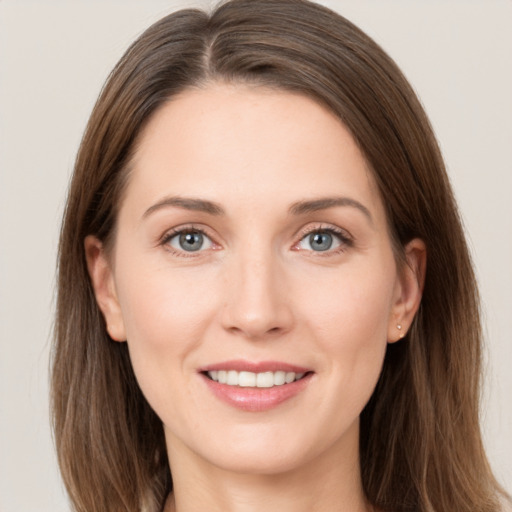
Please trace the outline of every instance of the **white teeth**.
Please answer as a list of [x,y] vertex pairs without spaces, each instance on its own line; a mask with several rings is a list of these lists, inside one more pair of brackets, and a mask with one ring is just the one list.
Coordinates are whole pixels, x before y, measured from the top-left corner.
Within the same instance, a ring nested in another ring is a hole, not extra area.
[[267,372],[263,373],[258,373],[256,376],[256,387],[263,388],[268,388],[273,387],[274,383],[273,373],[271,372]]
[[282,371],[278,371],[274,373],[274,385],[278,386],[281,385],[285,384],[286,380],[285,378],[286,376],[286,372]]
[[239,373],[239,381],[238,385],[242,387],[255,387],[256,385],[256,374],[251,372],[244,371]]
[[232,370],[220,370],[218,371],[211,371],[207,372],[209,377],[213,380],[222,384],[226,384],[232,386],[248,387],[269,388],[275,386],[279,386],[291,383],[302,378],[306,373],[298,373],[281,371],[256,373],[245,371],[239,372]]
[[234,386],[238,386],[239,382],[238,376],[238,372],[234,371],[228,371],[227,374],[227,380],[226,384]]

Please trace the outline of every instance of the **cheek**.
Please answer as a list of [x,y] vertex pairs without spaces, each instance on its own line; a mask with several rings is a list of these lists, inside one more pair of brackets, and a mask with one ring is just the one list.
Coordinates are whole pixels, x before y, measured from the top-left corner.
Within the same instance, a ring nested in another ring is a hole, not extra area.
[[303,297],[302,303],[303,312],[301,316],[305,319],[310,336],[315,339],[319,352],[329,356],[326,363],[329,367],[327,372],[337,381],[336,388],[343,387],[347,390],[353,390],[356,395],[359,389],[363,395],[370,395],[380,373],[387,344],[388,324],[393,304],[395,268],[393,264],[358,267],[354,265],[346,270],[340,268],[327,279],[315,279],[315,285],[301,290],[297,295]]
[[206,274],[198,275],[197,271],[193,273],[187,269],[177,272],[170,269],[168,265],[151,265],[146,261],[144,265],[138,265],[136,261],[126,263],[125,268],[119,267],[117,289],[126,331],[129,350],[133,368],[140,386],[149,401],[155,409],[159,409],[158,403],[160,394],[167,391],[175,376],[187,373],[186,365],[190,354],[199,347],[206,331],[216,313],[215,295],[211,293],[212,285],[212,277]]
[[207,292],[212,289],[212,276],[204,272],[188,269],[174,270],[170,265],[133,260],[119,267],[117,285],[118,294],[129,342],[143,342],[157,349],[160,345],[162,349],[170,345],[179,347],[180,341],[193,338],[193,334],[213,312],[212,303],[213,294]]
[[302,288],[295,296],[302,296],[302,303],[307,306],[309,313],[307,315],[317,332],[331,333],[334,337],[338,335],[342,338],[359,333],[359,341],[364,341],[360,338],[365,334],[369,341],[377,337],[385,341],[389,317],[391,312],[394,292],[394,267],[380,264],[375,266],[373,272],[364,267],[359,268],[355,267],[337,269],[332,273],[321,278],[317,276],[310,280],[310,285]]

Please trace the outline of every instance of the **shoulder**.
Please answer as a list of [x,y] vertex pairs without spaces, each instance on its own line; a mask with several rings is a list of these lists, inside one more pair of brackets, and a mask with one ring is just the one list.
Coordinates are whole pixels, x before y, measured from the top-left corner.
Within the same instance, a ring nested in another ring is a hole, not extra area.
[[512,512],[512,500],[507,496],[508,497],[503,497],[500,501],[501,509],[500,507],[500,512]]

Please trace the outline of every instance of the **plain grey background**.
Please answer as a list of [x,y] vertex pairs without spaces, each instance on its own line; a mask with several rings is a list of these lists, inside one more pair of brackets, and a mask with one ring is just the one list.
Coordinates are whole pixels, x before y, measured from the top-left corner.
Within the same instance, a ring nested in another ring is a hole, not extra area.
[[[108,73],[131,41],[148,25],[176,8],[214,4],[203,1],[140,0],[102,1],[0,0],[0,512],[62,512],[68,509],[53,452],[48,413],[48,365],[53,309],[54,271],[59,225],[74,157],[91,108]],[[333,0],[321,2],[339,11],[372,36],[394,57],[418,92],[436,130],[463,215],[481,286],[486,332],[486,375],[482,413],[485,444],[499,480],[512,491],[512,314],[512,1],[506,0]]]

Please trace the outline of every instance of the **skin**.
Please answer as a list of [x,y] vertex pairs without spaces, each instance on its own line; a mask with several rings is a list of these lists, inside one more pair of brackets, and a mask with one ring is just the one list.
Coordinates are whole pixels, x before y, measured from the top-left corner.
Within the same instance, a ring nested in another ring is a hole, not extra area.
[[[127,342],[140,389],[163,422],[175,489],[165,508],[182,512],[201,510],[245,512],[262,510],[263,505],[279,511],[368,511],[361,486],[358,452],[359,414],[371,396],[380,373],[387,343],[395,342],[406,332],[419,305],[425,266],[425,249],[421,240],[412,240],[405,249],[408,266],[397,268],[381,199],[368,166],[348,131],[333,115],[313,101],[299,95],[243,86],[212,84],[202,89],[192,89],[174,98],[157,112],[142,134],[121,208],[113,251],[107,255],[99,239],[87,237],[85,247],[92,282],[112,340]],[[206,365],[235,359],[254,361],[281,361],[309,368],[313,372],[304,391],[271,410],[258,412],[241,411],[214,396],[197,370]],[[205,230],[207,237],[201,251],[184,252],[172,230],[186,228]],[[169,203],[171,197],[200,199],[216,203],[224,212],[201,211]],[[289,211],[299,201],[345,197],[344,204],[308,211]],[[315,252],[308,233],[336,229],[331,250]]]

